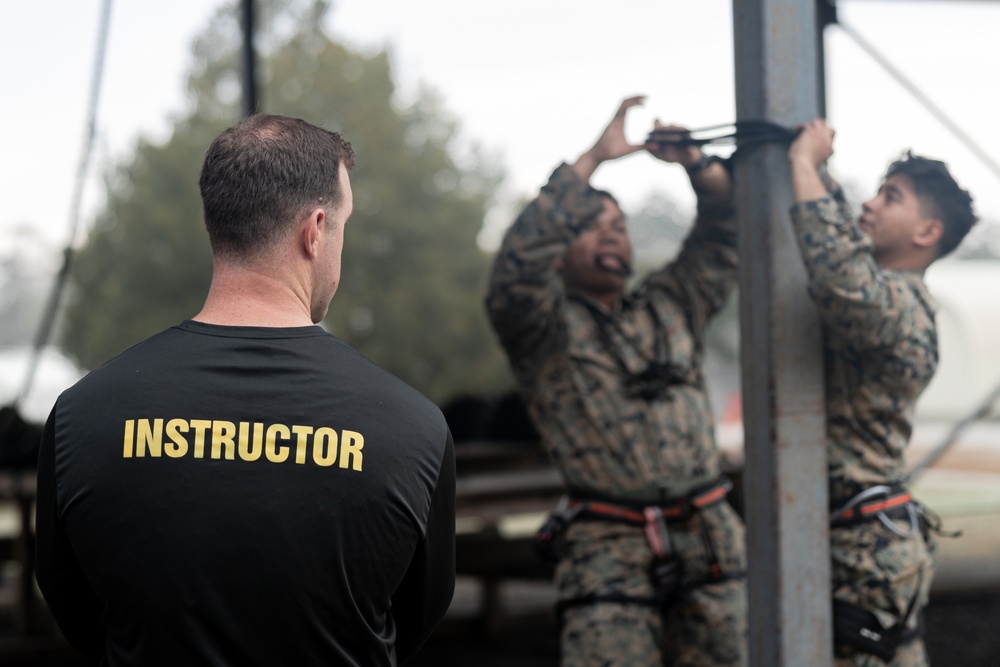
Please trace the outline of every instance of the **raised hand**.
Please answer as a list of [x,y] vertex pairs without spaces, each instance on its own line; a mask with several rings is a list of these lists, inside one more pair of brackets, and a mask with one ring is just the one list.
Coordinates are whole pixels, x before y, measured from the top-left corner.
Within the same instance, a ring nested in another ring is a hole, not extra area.
[[793,192],[796,202],[812,201],[827,195],[827,189],[816,169],[833,155],[833,139],[836,132],[821,119],[817,119],[799,126],[800,132],[791,145],[788,152]]
[[642,150],[646,148],[645,144],[630,144],[625,137],[625,120],[627,112],[630,108],[640,105],[645,101],[645,96],[641,95],[627,98],[622,101],[614,116],[592,147],[582,155],[573,165],[574,170],[587,181],[602,162],[620,158]]
[[[693,166],[701,160],[702,152],[697,146],[687,145],[679,145],[667,142],[646,141],[645,148],[651,155],[663,161],[680,164],[686,167]],[[672,139],[685,139],[691,136],[687,128],[677,125],[664,125],[658,119],[654,123],[654,133]]]
[[833,139],[835,135],[835,130],[827,125],[823,119],[817,119],[799,126],[800,132],[789,148],[788,158],[791,163],[800,163],[816,168],[828,160],[834,154]]

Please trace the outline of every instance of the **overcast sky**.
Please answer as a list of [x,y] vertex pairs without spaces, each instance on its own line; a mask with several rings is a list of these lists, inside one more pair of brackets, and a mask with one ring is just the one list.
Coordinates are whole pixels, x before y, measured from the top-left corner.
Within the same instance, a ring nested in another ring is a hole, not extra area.
[[[735,119],[731,0],[508,0],[500,4],[459,0],[337,0],[329,17],[331,32],[358,49],[390,48],[403,94],[424,83],[440,91],[447,110],[463,125],[463,138],[501,156],[509,176],[505,192],[510,199],[536,191],[559,160],[571,160],[590,145],[624,96],[645,93],[649,102],[629,123],[630,136],[639,141],[655,116],[697,128]],[[0,236],[20,225],[39,229],[59,243],[65,240],[73,183],[81,153],[101,0],[6,3],[0,23],[2,117],[6,133],[0,170]],[[1000,107],[995,68],[1000,59],[1000,1],[840,0],[839,15],[901,69],[990,155],[1000,156],[997,111]],[[829,120],[838,130],[834,174],[872,191],[887,163],[905,148],[947,160],[960,182],[974,193],[982,217],[1000,220],[1000,180],[837,27],[827,28]],[[184,75],[191,65],[190,42],[220,3],[209,0],[172,0],[169,4],[119,0],[114,2],[98,121],[98,148],[90,182],[98,185],[102,169],[128,151],[138,135],[163,138],[171,115],[185,110]],[[634,208],[654,189],[666,188],[683,203],[689,200],[682,174],[644,155],[602,167],[595,180]],[[91,186],[85,199],[89,211],[100,202],[100,188]],[[493,223],[505,224],[502,212]]]
[[[449,113],[463,126],[462,141],[478,144],[501,158],[509,176],[503,194],[508,202],[534,193],[560,161],[574,159],[592,143],[624,96],[648,94],[647,106],[633,115],[627,131],[638,143],[655,117],[699,128],[735,119],[731,0],[507,0],[501,3],[464,0],[335,0],[329,26],[334,35],[359,49],[389,48],[404,97],[423,84],[438,90]],[[48,0],[41,2],[5,2],[0,13],[0,114],[5,132],[0,170],[0,256],[20,228],[41,234],[57,248],[66,241],[74,182],[81,154],[102,0]],[[872,43],[990,155],[1000,157],[998,64],[1000,60],[1000,1],[839,0],[839,18]],[[128,153],[138,137],[165,139],[171,118],[187,109],[183,83],[193,61],[189,45],[221,3],[217,0],[114,1],[97,125],[98,144],[85,198],[84,230],[101,199],[101,173]],[[827,29],[828,119],[838,132],[832,172],[862,192],[873,192],[886,165],[905,148],[948,161],[960,182],[974,194],[981,217],[1000,225],[1000,180],[835,25]],[[683,206],[692,203],[682,171],[639,155],[602,167],[594,182],[611,190],[633,211],[651,191],[664,189]],[[511,212],[500,207],[491,215],[487,244],[510,219]]]

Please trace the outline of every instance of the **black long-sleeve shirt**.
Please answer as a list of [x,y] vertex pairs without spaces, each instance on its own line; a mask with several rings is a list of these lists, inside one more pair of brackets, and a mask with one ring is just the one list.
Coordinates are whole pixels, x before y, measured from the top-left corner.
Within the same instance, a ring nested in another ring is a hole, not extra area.
[[450,433],[440,411],[428,400],[319,327],[277,328],[225,327],[187,321],[136,346],[89,375],[59,398],[47,422],[39,458],[37,580],[67,640],[105,665],[395,665],[412,656],[447,611],[454,589],[454,453]]

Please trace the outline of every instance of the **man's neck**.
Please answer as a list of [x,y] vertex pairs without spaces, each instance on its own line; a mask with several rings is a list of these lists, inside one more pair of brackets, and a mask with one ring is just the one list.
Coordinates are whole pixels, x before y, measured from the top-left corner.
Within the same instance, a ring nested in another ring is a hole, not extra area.
[[284,280],[250,267],[228,265],[216,263],[212,281],[203,309],[191,319],[204,323],[234,326],[289,327],[308,326],[314,324],[311,317],[308,295],[293,281]]
[[933,262],[933,258],[920,255],[909,255],[881,256],[876,253],[875,260],[879,267],[887,270],[913,272],[923,275],[928,267]]

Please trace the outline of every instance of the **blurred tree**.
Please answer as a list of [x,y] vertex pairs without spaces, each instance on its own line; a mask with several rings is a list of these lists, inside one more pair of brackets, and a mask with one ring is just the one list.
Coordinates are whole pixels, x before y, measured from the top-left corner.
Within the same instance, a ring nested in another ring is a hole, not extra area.
[[[462,155],[456,140],[457,124],[443,112],[441,102],[429,90],[421,90],[406,106],[397,98],[388,53],[361,54],[331,40],[322,28],[328,3],[318,0],[271,0],[260,3],[258,45],[263,111],[296,116],[343,134],[354,146],[358,162],[351,176],[356,210],[347,228],[343,276],[325,325],[348,343],[439,402],[462,392],[498,392],[510,385],[506,364],[486,321],[482,302],[489,259],[477,246],[476,237],[503,173],[494,161],[469,148]],[[235,3],[220,10],[194,45],[195,64],[187,82],[193,109],[175,122],[171,137],[161,146],[145,140],[106,178],[107,203],[78,254],[62,337],[63,349],[85,367],[93,367],[138,341],[199,311],[211,276],[211,256],[202,221],[197,181],[205,148],[222,129],[233,124],[240,112],[239,53],[241,35]]]

